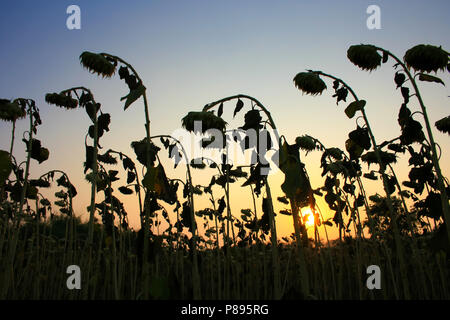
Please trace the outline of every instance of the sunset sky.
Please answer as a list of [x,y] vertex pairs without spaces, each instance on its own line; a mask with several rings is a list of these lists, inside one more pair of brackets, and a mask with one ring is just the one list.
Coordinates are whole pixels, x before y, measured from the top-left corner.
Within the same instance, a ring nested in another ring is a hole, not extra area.
[[[255,1],[96,1],[2,1],[0,15],[0,59],[2,74],[0,78],[0,98],[13,99],[18,97],[33,98],[40,110],[43,125],[38,128],[37,138],[50,150],[50,159],[40,165],[32,160],[31,179],[54,168],[66,171],[80,194],[74,199],[75,214],[87,220],[90,190],[83,174],[83,162],[85,158],[84,140],[90,121],[84,110],[67,110],[48,105],[44,100],[44,94],[82,85],[91,89],[104,111],[111,114],[110,130],[99,140],[103,150],[114,149],[134,156],[130,143],[145,137],[143,104],[141,99],[124,112],[121,99],[129,90],[117,75],[104,80],[82,69],[78,57],[83,51],[106,52],[119,56],[133,65],[144,81],[149,99],[152,135],[170,134],[181,127],[181,119],[190,111],[199,111],[206,104],[224,97],[240,93],[255,97],[269,109],[280,132],[293,144],[297,136],[308,134],[321,140],[326,146],[344,148],[348,133],[356,127],[355,120],[345,117],[346,102],[336,106],[331,82],[327,82],[328,90],[318,97],[304,96],[293,84],[293,76],[306,69],[321,70],[344,79],[367,104],[366,111],[378,143],[398,136],[400,132],[397,117],[402,100],[401,92],[395,90],[393,62],[389,61],[380,68],[370,73],[359,70],[346,57],[347,48],[352,44],[369,43],[388,49],[402,59],[406,50],[420,43],[439,45],[450,51],[450,1],[438,1]],[[448,115],[450,77],[448,73],[437,74],[447,85],[420,83],[420,88],[432,123]],[[314,188],[321,186],[320,152],[306,154],[301,154]],[[231,189],[232,209],[236,216],[240,216],[238,209],[253,207],[250,190],[235,187]],[[76,3],[81,9],[81,30],[68,30],[66,26],[66,7]],[[381,8],[381,30],[369,30],[366,25],[367,7],[373,3]],[[21,161],[25,159],[25,146],[21,139],[28,122],[21,121],[17,124],[14,156]],[[119,195],[128,210],[131,227],[138,228],[137,197]],[[232,102],[225,105],[224,118],[231,128],[242,125],[244,112],[232,119],[234,106]],[[11,123],[0,122],[0,149],[10,150]],[[293,232],[292,217],[277,215],[277,224],[280,238]],[[436,140],[443,150],[450,150],[450,138],[433,128]],[[281,196],[282,175],[270,176],[274,197]],[[186,175],[181,165],[174,171],[172,162],[165,161],[168,176],[182,178]],[[402,181],[408,176],[407,158],[401,158],[395,167]],[[450,153],[443,152],[440,161],[444,175],[450,176]],[[207,184],[213,171],[194,174],[194,184]],[[377,192],[383,194],[381,183],[364,180],[370,194]],[[204,197],[196,199],[198,209],[208,206],[209,200]],[[326,219],[331,217],[326,205],[321,199],[319,204]],[[415,111],[420,107],[413,96],[409,107]],[[223,196],[223,191],[216,188],[217,198]],[[332,228],[331,237],[336,237],[336,228]],[[276,203],[277,211],[285,207]]]

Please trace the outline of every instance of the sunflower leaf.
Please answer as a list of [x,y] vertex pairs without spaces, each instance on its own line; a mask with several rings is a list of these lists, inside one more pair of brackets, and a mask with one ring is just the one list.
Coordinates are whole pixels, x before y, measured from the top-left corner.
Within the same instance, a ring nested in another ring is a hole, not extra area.
[[419,74],[419,79],[420,81],[433,82],[440,83],[445,86],[445,83],[439,78],[428,74],[422,73]]
[[124,110],[126,110],[129,106],[143,95],[146,89],[144,85],[141,83],[138,87],[130,91],[128,95],[123,97],[120,99],[121,101],[125,99],[126,99],[125,105],[124,106]]
[[222,116],[223,112],[223,103],[221,103],[218,109],[218,111],[217,116],[220,117]]
[[236,107],[233,114],[233,119],[239,111],[243,108],[244,104],[242,100],[240,99],[239,98],[236,104]]
[[348,118],[353,118],[356,112],[356,111],[361,110],[363,109],[366,103],[366,101],[364,100],[356,100],[358,101],[353,101],[353,102],[349,104],[345,110],[345,112]]

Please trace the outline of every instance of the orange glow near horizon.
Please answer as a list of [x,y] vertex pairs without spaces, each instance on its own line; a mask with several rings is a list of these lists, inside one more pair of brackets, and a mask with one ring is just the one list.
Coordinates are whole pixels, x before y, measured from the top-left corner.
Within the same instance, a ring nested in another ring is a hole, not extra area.
[[309,207],[301,210],[302,214],[303,221],[304,223],[307,228],[314,227],[315,223],[315,219],[313,211]]

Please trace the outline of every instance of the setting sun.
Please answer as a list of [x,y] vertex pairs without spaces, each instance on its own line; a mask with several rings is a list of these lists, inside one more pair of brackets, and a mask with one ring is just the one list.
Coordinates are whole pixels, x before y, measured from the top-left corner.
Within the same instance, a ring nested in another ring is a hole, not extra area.
[[311,209],[309,207],[302,210],[302,215],[303,221],[306,227],[313,227],[315,223],[314,214]]

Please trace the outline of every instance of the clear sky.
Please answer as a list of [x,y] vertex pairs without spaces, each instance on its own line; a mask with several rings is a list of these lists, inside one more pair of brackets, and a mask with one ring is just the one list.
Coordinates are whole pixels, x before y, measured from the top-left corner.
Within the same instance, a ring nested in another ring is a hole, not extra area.
[[[330,89],[319,97],[304,96],[294,87],[292,79],[297,73],[306,69],[322,70],[340,77],[353,87],[360,98],[368,101],[366,110],[378,142],[398,136],[397,115],[402,99],[393,82],[392,60],[372,73],[360,71],[346,59],[346,50],[351,44],[370,43],[385,48],[402,57],[407,49],[419,43],[441,45],[449,51],[450,1],[247,1],[98,1],[1,1],[0,12],[0,98],[25,97],[35,99],[41,111],[43,125],[39,127],[37,136],[50,151],[50,159],[39,166],[33,160],[32,177],[55,168],[66,170],[79,191],[75,204],[76,214],[86,218],[90,189],[83,176],[84,138],[90,121],[83,110],[68,111],[47,105],[44,100],[45,94],[80,85],[90,88],[106,113],[112,116],[111,130],[101,140],[101,145],[131,154],[130,142],[145,137],[143,105],[139,100],[125,112],[120,97],[127,95],[127,88],[118,77],[103,80],[81,68],[78,58],[82,51],[107,52],[122,57],[136,68],[148,90],[152,134],[168,134],[181,127],[181,118],[191,110],[199,110],[207,103],[229,95],[240,93],[254,96],[269,108],[280,131],[292,142],[299,135],[310,134],[327,145],[343,148],[348,132],[355,128],[355,122],[344,115],[345,104],[336,105]],[[448,114],[449,74],[440,75],[448,86],[425,83],[420,84],[432,123]],[[317,152],[306,156],[302,154],[314,188],[322,185]],[[436,139],[443,149],[441,163],[445,176],[450,174],[450,138],[434,130]],[[67,30],[66,25],[66,7],[76,3],[81,9],[81,30]],[[381,30],[370,30],[366,27],[367,7],[373,3],[381,8]],[[232,189],[233,209],[252,207],[249,193]],[[0,149],[9,149],[11,123],[0,122]],[[15,156],[24,160],[24,144],[19,140],[26,127],[26,120],[17,125]],[[129,212],[132,226],[137,226],[138,217],[135,196],[123,199]],[[292,218],[278,215],[279,235],[292,233]],[[281,177],[271,177],[275,197],[280,195]],[[403,159],[396,167],[403,181],[408,171]],[[382,193],[381,183],[367,183],[370,191]],[[168,162],[169,176],[184,176],[182,168],[171,170]],[[193,183],[207,183],[210,178],[199,174]],[[232,105],[223,115],[232,125]],[[418,104],[412,99],[410,107],[417,111]],[[198,199],[199,207],[207,205],[207,201]],[[321,202],[322,209],[327,216],[326,205]]]

